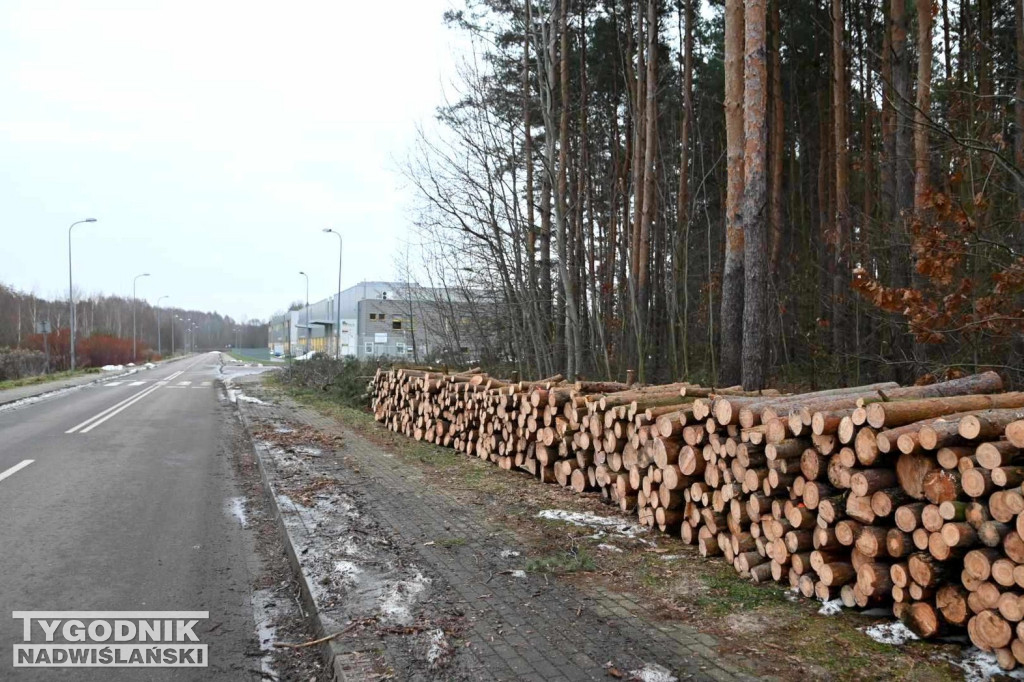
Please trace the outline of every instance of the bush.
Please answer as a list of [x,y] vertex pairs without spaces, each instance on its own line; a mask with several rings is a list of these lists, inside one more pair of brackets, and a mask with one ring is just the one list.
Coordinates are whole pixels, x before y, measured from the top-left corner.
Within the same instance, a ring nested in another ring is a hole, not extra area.
[[12,380],[44,373],[46,369],[46,358],[43,352],[31,350],[3,348],[0,352],[0,381]]
[[317,353],[311,359],[291,362],[281,374],[281,379],[284,383],[294,386],[324,392],[344,405],[351,407],[362,408],[368,405],[367,391],[368,377],[376,371],[377,367],[375,363],[363,362],[351,357],[338,360],[333,359],[323,354]]

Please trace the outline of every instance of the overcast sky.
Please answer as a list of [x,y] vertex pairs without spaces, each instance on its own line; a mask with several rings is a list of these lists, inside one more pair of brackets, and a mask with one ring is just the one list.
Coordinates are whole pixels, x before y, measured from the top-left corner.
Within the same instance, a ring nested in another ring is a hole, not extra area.
[[400,0],[388,3],[321,0],[280,3],[213,0],[126,0],[120,3],[91,1],[1,0],[0,13],[0,282],[45,296],[67,296],[67,226],[74,220],[96,216],[98,223],[74,227],[74,283],[88,293],[131,293],[132,276],[147,271],[153,276],[139,281],[139,298],[171,297],[165,304],[264,318],[305,294],[300,269],[310,273],[310,298],[318,299],[336,290],[337,238],[320,232],[329,225],[345,236],[343,285],[394,276],[394,247],[405,239],[411,201],[396,168],[410,147],[417,124],[429,119],[454,71],[453,36],[442,24],[442,14],[455,0]]

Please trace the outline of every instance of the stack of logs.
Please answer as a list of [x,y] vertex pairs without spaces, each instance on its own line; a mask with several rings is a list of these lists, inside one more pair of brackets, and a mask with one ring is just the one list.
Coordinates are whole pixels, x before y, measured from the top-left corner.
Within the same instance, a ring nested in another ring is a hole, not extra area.
[[376,419],[394,431],[457,450],[580,492],[595,492],[645,523],[697,544],[702,556],[724,556],[740,574],[757,582],[780,581],[821,600],[841,599],[847,607],[887,606],[923,638],[964,626],[977,647],[992,652],[1005,670],[1024,662],[1024,393],[1004,391],[999,375],[989,372],[925,386],[902,387],[888,383],[791,395],[703,387],[686,383],[640,387],[611,382],[565,383],[560,376],[534,382],[499,381],[475,370],[454,374],[412,369],[379,370],[370,385]]

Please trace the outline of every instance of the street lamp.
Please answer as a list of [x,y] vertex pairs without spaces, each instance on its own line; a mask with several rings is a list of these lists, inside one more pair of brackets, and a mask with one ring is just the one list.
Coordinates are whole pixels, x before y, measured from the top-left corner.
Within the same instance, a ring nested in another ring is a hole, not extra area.
[[139,278],[150,276],[150,273],[144,273],[134,277],[133,282],[133,345],[132,361],[134,362],[137,358],[136,345],[136,284]]
[[69,295],[70,317],[70,362],[72,372],[76,367],[75,344],[75,306],[73,296],[72,265],[72,248],[71,235],[73,227],[79,224],[96,222],[96,218],[88,218],[72,223],[68,229],[68,244],[69,266]]
[[171,355],[173,358],[174,352],[175,328],[175,320],[180,320],[181,318],[177,314],[173,314],[170,321],[171,325]]
[[[157,320],[158,351],[158,355],[162,355],[162,340],[160,322],[160,301],[170,296],[165,295],[158,298],[156,306]],[[172,323],[172,336],[173,334],[173,321]]]
[[305,277],[306,283],[306,302],[305,319],[307,331],[307,335],[306,354],[308,355],[310,351],[311,341],[311,332],[309,308],[309,283],[308,274],[300,270],[299,274]]
[[322,232],[335,234],[339,240],[339,255],[338,278],[338,283],[336,303],[336,359],[340,359],[341,342],[341,313],[340,309],[341,303],[340,299],[341,289],[341,277],[343,244],[343,239],[340,233],[330,228],[324,228]]

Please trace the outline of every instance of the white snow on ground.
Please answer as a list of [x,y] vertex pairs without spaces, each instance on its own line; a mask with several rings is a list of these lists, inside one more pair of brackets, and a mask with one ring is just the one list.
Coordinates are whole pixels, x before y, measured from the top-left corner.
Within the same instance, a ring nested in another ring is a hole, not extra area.
[[103,372],[104,371],[124,371],[124,365],[105,365],[101,368]]
[[252,607],[257,626],[257,632],[261,651],[265,652],[261,658],[261,669],[266,679],[277,680],[278,676],[272,666],[272,654],[276,637],[276,626],[271,625],[278,610],[274,607],[275,596],[271,589],[262,589],[254,592],[252,598]]
[[254,397],[245,395],[240,389],[236,389],[229,386],[227,389],[227,394],[228,398],[231,403],[236,403],[239,401],[263,405],[268,404],[263,401]]
[[896,621],[888,623],[882,623],[862,628],[860,630],[879,643],[894,645],[898,646],[904,644],[908,641],[918,640],[920,638],[900,621]]
[[999,668],[994,655],[983,651],[976,647],[972,646],[965,649],[960,659],[948,658],[949,662],[963,670],[965,682],[983,682],[997,676],[1015,679],[1024,679],[1024,669],[1019,669],[1012,671],[1006,671]]
[[145,368],[148,369],[152,369],[156,367],[156,366],[154,363],[148,362],[146,363],[145,364]]
[[513,570],[510,575],[515,578],[526,578],[527,576],[526,572],[522,570]]
[[506,559],[514,558],[520,556],[520,552],[513,550],[509,549],[505,549],[500,552],[501,558]]
[[391,584],[381,598],[380,610],[383,616],[390,621],[400,625],[407,625],[413,620],[410,609],[416,598],[430,584],[431,580],[418,571],[411,580],[398,581]]
[[363,572],[356,564],[350,561],[338,561],[335,565],[335,571],[341,575],[341,583],[348,585],[353,585],[357,580],[357,576]]
[[431,668],[436,668],[442,661],[452,648],[446,639],[443,629],[438,629],[430,632],[429,643],[427,653],[427,660]]
[[824,601],[818,612],[820,615],[829,616],[835,615],[842,612],[843,604],[841,599],[833,599],[835,600]]
[[229,501],[229,505],[231,513],[239,522],[243,528],[247,527],[247,519],[245,509],[245,501],[243,497],[232,497]]
[[598,544],[597,548],[602,550],[615,552],[618,553],[623,553],[622,549],[614,545],[608,544]]
[[576,526],[593,528],[601,530],[599,536],[603,535],[603,529],[630,538],[634,538],[649,531],[647,527],[634,524],[621,517],[604,517],[586,512],[573,512],[564,510],[550,509],[539,512],[537,516],[541,518],[566,522]]
[[636,670],[630,672],[630,679],[640,682],[678,682],[678,678],[672,674],[670,670],[658,664],[646,663],[642,669]]

